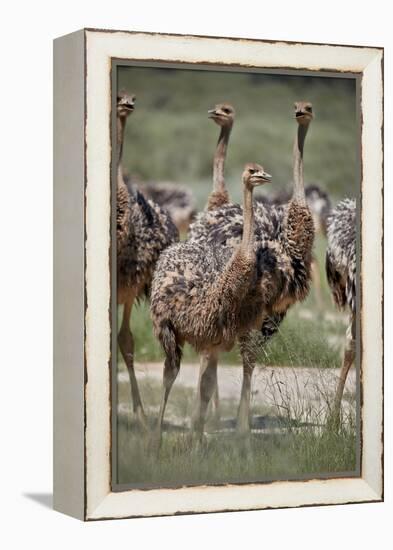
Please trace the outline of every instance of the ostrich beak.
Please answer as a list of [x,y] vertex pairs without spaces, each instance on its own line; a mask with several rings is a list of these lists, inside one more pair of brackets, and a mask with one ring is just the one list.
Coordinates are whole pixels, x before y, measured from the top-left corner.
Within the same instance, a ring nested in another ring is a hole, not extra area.
[[271,175],[266,172],[261,172],[259,176],[260,177],[262,181],[269,182],[272,180],[272,175]]
[[264,171],[259,171],[254,174],[253,175],[251,179],[254,185],[257,186],[270,182],[272,180],[272,176],[266,172]]

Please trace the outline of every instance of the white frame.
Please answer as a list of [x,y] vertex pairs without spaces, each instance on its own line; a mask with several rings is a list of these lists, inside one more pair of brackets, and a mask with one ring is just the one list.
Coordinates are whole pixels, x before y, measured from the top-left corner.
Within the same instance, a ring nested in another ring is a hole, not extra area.
[[[80,184],[85,190],[85,261],[84,268],[86,291],[84,335],[85,389],[78,444],[83,433],[84,468],[81,472],[71,461],[81,459],[71,457],[66,466],[84,485],[77,497],[65,485],[60,462],[55,472],[55,502],[58,509],[86,520],[236,510],[241,510],[379,501],[383,499],[383,344],[382,317],[383,286],[382,269],[383,203],[383,49],[376,48],[276,42],[222,38],[136,33],[117,31],[84,30],[59,40],[58,49],[69,51],[68,39],[82,43],[85,63],[83,74],[85,97],[85,179]],[[364,205],[361,222],[362,240],[361,276],[362,288],[362,316],[361,331],[362,353],[362,430],[361,477],[304,481],[281,481],[257,484],[194,487],[174,489],[129,490],[118,492],[111,492],[110,366],[111,358],[110,315],[110,222],[111,200],[110,190],[111,142],[110,127],[111,103],[111,58],[130,60],[222,64],[251,67],[361,73],[361,96],[362,200]],[[62,421],[58,418],[57,424],[62,435]],[[64,365],[59,368],[58,377],[62,376]]]

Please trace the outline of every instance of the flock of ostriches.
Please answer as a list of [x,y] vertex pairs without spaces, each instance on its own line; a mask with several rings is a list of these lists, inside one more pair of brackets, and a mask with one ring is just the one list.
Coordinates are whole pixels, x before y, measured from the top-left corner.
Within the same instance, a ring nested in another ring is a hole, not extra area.
[[[204,210],[195,216],[189,191],[173,184],[138,186],[124,176],[121,162],[126,121],[135,108],[135,96],[120,92],[117,101],[117,143],[118,167],[117,190],[117,271],[118,303],[125,305],[117,341],[129,372],[133,410],[140,428],[150,431],[134,371],[134,343],[129,321],[135,300],[149,298],[154,332],[165,354],[162,396],[157,424],[153,431],[153,438],[159,449],[166,404],[171,389],[180,369],[183,345],[187,342],[200,354],[201,361],[196,408],[191,427],[198,439],[202,438],[209,403],[217,395],[217,370],[219,353],[239,344],[243,368],[242,386],[237,421],[238,433],[247,434],[250,430],[250,400],[252,375],[258,352],[275,333],[290,307],[306,298],[313,276],[319,271],[314,268],[313,247],[315,231],[320,230],[327,235],[326,274],[337,307],[349,309],[350,317],[342,366],[330,418],[338,425],[343,392],[347,374],[355,356],[356,293],[356,204],[354,199],[344,199],[332,210],[328,195],[315,186],[304,187],[303,168],[303,154],[306,135],[313,118],[312,105],[308,102],[296,102],[294,107],[293,190],[290,196],[278,195],[273,200],[253,195],[255,188],[270,183],[272,178],[260,164],[246,163],[242,176],[243,205],[232,203],[225,184],[224,167],[229,139],[235,116],[235,109],[229,104],[220,104],[208,112],[209,117],[221,128],[213,163],[213,186]],[[188,229],[187,239],[179,242],[179,230]]]

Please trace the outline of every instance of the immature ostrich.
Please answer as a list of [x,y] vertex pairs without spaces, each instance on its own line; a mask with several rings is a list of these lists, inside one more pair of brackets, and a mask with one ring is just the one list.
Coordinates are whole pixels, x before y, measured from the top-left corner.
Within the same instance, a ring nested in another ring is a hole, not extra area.
[[[257,261],[258,269],[261,275],[260,284],[265,288],[270,286],[270,299],[263,304],[263,321],[260,326],[261,332],[260,345],[264,344],[277,330],[289,307],[298,301],[302,301],[308,294],[311,276],[311,264],[314,229],[313,219],[305,198],[303,170],[303,151],[305,138],[313,116],[311,103],[298,101],[295,105],[295,116],[298,126],[293,149],[293,174],[294,186],[292,198],[287,205],[269,206],[259,203],[255,204],[255,237],[258,248]],[[190,228],[190,239],[198,243],[213,243],[222,250],[231,250],[238,245],[243,229],[243,212],[239,205],[229,204],[214,211],[205,212],[200,214]],[[240,432],[249,432],[249,412],[252,374],[256,359],[257,349],[250,334],[241,336],[240,347],[243,364],[243,381],[237,426]],[[206,364],[214,364],[215,358],[208,354],[204,359]],[[212,384],[216,384],[216,379],[212,379]]]
[[339,422],[342,397],[348,372],[355,359],[356,329],[356,201],[352,199],[343,199],[331,213],[327,221],[327,228],[328,246],[326,254],[326,272],[329,285],[331,289],[334,301],[340,309],[349,308],[350,316],[346,334],[346,341],[343,362],[339,378],[331,419],[336,426]]
[[[181,351],[183,344],[188,341],[197,351],[212,353],[213,357],[219,350],[228,350],[232,348],[237,337],[255,326],[260,326],[263,297],[262,284],[260,293],[255,292],[256,283],[258,279],[257,258],[254,246],[254,220],[252,196],[254,187],[261,185],[271,180],[271,176],[265,172],[261,165],[247,164],[243,172],[244,216],[244,229],[240,245],[234,251],[229,248],[222,250],[213,243],[184,242],[172,246],[163,253],[158,261],[152,284],[151,301],[151,313],[155,332],[165,352],[164,379],[164,386],[157,427],[157,442],[161,441],[161,433],[164,414],[169,393],[180,369]],[[216,369],[206,368],[201,377],[201,398],[198,424],[195,427],[198,433],[202,433],[207,407],[216,385],[210,382],[216,377]]]
[[233,106],[227,103],[216,104],[215,108],[208,111],[209,118],[213,119],[215,123],[219,125],[221,129],[213,161],[213,190],[209,196],[206,208],[208,210],[213,210],[230,202],[228,192],[226,188],[224,174],[224,169],[229,139],[235,116],[235,110]]
[[139,191],[128,188],[124,181],[121,164],[122,151],[124,139],[124,133],[127,117],[134,109],[135,98],[122,91],[117,98],[117,141],[118,163],[117,194],[117,298],[118,304],[124,305],[122,322],[118,336],[118,344],[128,369],[130,379],[133,410],[141,427],[147,429],[147,424],[138,387],[134,369],[134,345],[132,333],[130,329],[130,319],[133,305],[136,299],[148,294],[155,265],[160,254],[167,246],[175,242],[178,238],[178,233],[168,214],[152,202],[146,200]]
[[[224,171],[228,145],[236,113],[234,107],[228,103],[219,103],[212,109],[207,112],[210,118],[221,127],[220,133],[213,160],[213,189],[208,198],[205,210],[209,211],[214,210],[230,202],[229,194],[226,187]],[[198,384],[198,397],[200,393],[200,387],[202,374],[206,367],[209,363],[212,369],[217,367],[218,356],[208,356],[205,354],[201,354],[201,365]],[[215,416],[216,423],[219,419],[219,398],[218,387],[217,385],[213,397]],[[199,408],[198,404],[195,413],[197,414]]]

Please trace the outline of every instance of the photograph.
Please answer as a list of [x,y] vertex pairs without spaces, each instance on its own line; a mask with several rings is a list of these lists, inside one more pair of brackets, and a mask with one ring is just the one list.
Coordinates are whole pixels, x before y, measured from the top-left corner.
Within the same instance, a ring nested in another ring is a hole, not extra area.
[[112,490],[254,483],[360,476],[360,315],[361,307],[358,286],[361,233],[360,92],[358,76],[348,73],[240,69],[209,66],[146,64],[123,61],[116,64],[112,97],[112,271],[112,322],[115,353],[112,362]]

